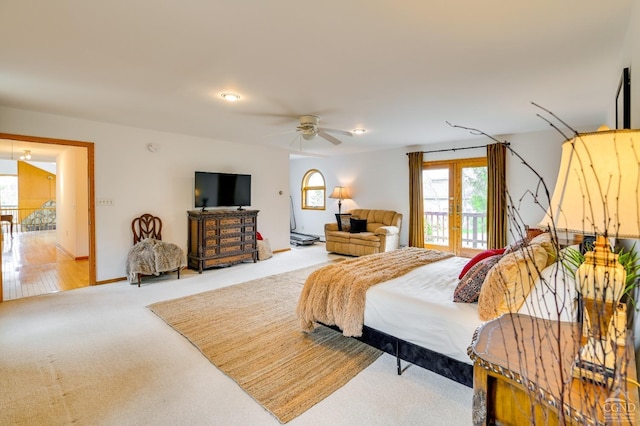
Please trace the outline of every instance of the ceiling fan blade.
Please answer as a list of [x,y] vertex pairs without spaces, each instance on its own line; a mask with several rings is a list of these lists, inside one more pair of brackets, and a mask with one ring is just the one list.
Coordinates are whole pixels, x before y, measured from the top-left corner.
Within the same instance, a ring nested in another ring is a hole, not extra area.
[[296,134],[296,135],[289,145],[289,147],[293,147],[296,142],[297,142],[299,146],[297,150],[302,151],[302,138],[300,134]]
[[340,130],[327,128],[317,128],[318,131],[326,132],[337,133],[347,136],[353,136],[352,132]]
[[317,135],[325,139],[331,143],[335,145],[338,145],[342,143],[342,142],[333,136],[328,134],[323,131],[318,130]]

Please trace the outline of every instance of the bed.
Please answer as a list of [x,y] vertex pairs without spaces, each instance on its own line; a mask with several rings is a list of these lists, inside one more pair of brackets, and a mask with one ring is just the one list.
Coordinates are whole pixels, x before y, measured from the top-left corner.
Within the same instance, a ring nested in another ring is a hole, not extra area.
[[[472,388],[473,376],[472,360],[468,357],[468,349],[477,328],[488,319],[479,312],[478,303],[459,303],[453,301],[453,295],[459,285],[461,272],[470,259],[448,255],[439,259],[425,263],[397,276],[372,285],[366,289],[362,323],[359,334],[350,319],[342,318],[341,305],[351,303],[352,296],[343,294],[318,297],[318,288],[327,285],[315,277],[325,277],[331,282],[330,274],[345,275],[344,270],[353,267],[364,258],[346,260],[339,263],[345,265],[342,271],[330,272],[337,265],[331,265],[314,272],[305,283],[298,307],[298,315],[303,330],[311,331],[315,325],[327,326],[364,342],[396,357],[399,375],[402,371],[401,360],[415,364]],[[523,300],[507,308],[514,312],[538,314],[532,310],[539,310],[540,300],[547,296],[536,290],[521,295]],[[533,269],[544,270],[549,281],[552,276],[545,250],[536,246],[543,255]],[[374,258],[375,268],[384,269],[398,260],[386,261],[387,253],[364,256]],[[531,278],[531,288],[539,289],[545,286],[537,284],[540,277]],[[491,270],[504,255],[501,251],[487,269]],[[430,251],[425,249],[406,248],[394,251],[412,250]],[[573,301],[576,294],[567,294],[566,299]],[[355,280],[363,272],[359,270],[351,280]],[[478,267],[489,259],[480,260]],[[317,306],[327,307],[325,312]],[[363,266],[363,271],[371,267]]]
[[368,334],[374,335],[376,331],[382,333],[382,337],[389,336],[392,344],[396,338],[398,347],[392,350],[391,354],[412,363],[416,364],[471,387],[472,383],[472,362],[466,352],[477,327],[483,323],[478,316],[478,306],[474,303],[457,303],[452,300],[453,293],[459,281],[458,275],[469,259],[457,257],[452,257],[419,267],[401,277],[373,286],[367,291],[364,315],[364,325],[369,328]]

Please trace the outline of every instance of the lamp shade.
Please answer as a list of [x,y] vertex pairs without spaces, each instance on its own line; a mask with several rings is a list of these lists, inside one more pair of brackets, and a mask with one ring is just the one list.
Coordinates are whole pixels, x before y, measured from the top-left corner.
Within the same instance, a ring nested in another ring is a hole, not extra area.
[[351,199],[351,197],[346,187],[339,186],[335,186],[331,194],[330,193],[329,198],[339,199],[340,200]]
[[546,214],[539,226],[563,231],[623,238],[640,238],[640,130],[602,130],[597,132],[580,134],[563,143],[560,170],[554,191]]

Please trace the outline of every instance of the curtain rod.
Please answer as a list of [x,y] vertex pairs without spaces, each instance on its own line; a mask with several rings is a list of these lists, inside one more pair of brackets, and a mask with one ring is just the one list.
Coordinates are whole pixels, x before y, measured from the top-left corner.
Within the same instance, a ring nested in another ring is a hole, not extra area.
[[[455,148],[442,149],[438,150],[422,151],[422,153],[431,153],[440,152],[453,151],[471,149],[481,148],[485,148],[490,144],[486,144],[484,145],[471,146],[467,147]],[[506,147],[510,145],[510,143],[506,142],[503,143]],[[411,153],[406,153],[407,156]]]

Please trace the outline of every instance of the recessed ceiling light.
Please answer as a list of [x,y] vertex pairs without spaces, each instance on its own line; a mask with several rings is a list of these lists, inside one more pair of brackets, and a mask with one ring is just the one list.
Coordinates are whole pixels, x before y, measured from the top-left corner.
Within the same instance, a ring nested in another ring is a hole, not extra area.
[[234,93],[228,92],[223,92],[221,95],[222,98],[230,102],[234,102],[239,100],[240,99],[240,95]]
[[362,128],[359,128],[352,130],[352,133],[358,135],[364,134],[366,131],[367,130]]

